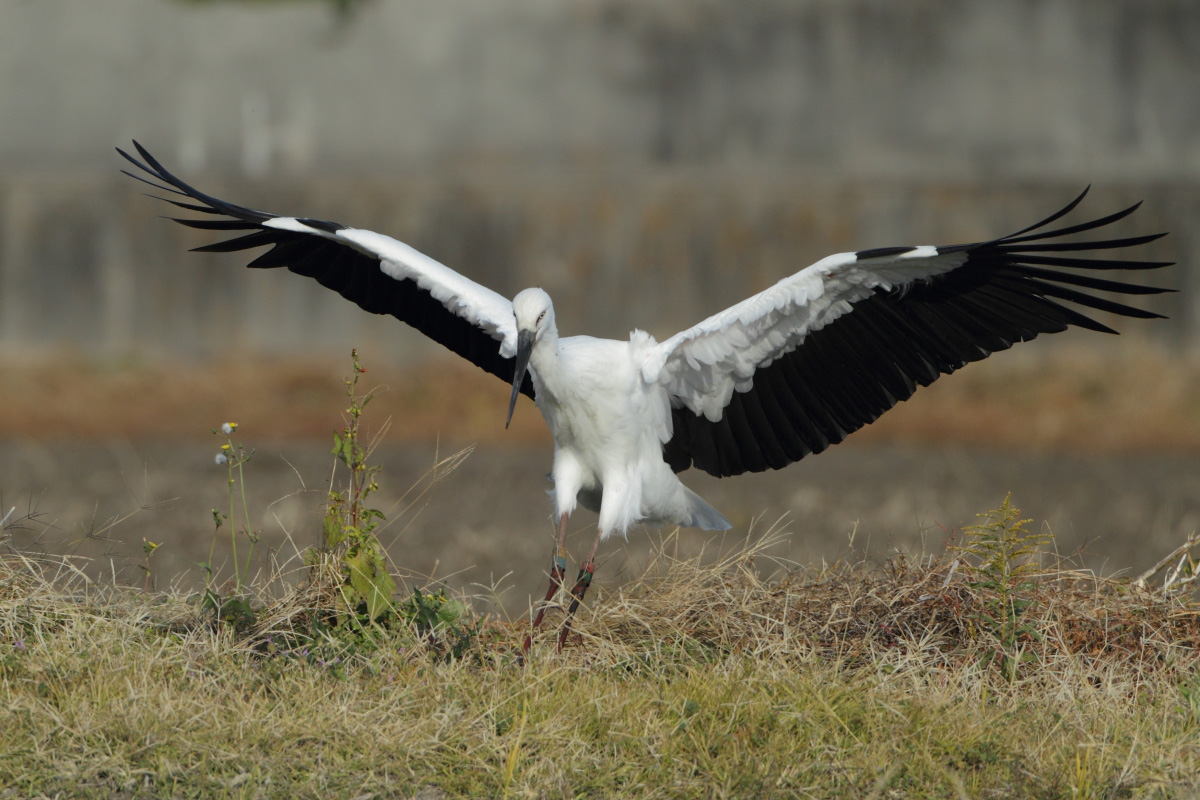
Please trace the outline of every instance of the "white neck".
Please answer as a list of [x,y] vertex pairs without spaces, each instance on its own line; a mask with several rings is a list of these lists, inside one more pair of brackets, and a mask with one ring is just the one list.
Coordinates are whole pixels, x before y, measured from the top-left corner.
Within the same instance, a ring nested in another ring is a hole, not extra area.
[[542,336],[536,341],[531,352],[529,366],[539,386],[538,390],[558,398],[566,388],[563,379],[559,348],[559,340],[556,329],[552,327],[543,332]]

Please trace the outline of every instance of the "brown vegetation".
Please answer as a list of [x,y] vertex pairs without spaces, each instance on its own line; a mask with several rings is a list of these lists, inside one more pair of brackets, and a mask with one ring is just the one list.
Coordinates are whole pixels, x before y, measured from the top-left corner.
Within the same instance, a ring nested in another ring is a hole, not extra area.
[[[1193,451],[1200,449],[1200,364],[1174,353],[1130,345],[1103,349],[1044,348],[1035,356],[1017,352],[1000,354],[923,389],[850,439],[850,443],[870,441],[952,442],[1027,450],[1071,449],[1094,452]],[[306,361],[245,357],[207,364],[118,363],[62,356],[34,359],[7,358],[0,373],[0,435],[63,439],[99,437],[202,437],[216,419],[235,419],[268,438],[328,438],[331,416],[343,408],[339,380],[344,371],[341,359]],[[374,363],[366,378],[384,387],[372,413],[393,419],[392,441],[439,439],[452,444],[547,439],[544,425],[524,400],[508,432],[502,425],[507,388],[493,377],[457,360],[403,366]]]

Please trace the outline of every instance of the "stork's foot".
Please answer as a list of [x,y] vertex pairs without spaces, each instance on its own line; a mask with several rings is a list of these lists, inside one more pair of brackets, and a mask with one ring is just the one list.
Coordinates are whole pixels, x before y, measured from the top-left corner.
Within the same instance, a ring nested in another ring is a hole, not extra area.
[[593,576],[595,567],[594,562],[590,560],[582,565],[576,584],[571,590],[572,600],[560,633],[558,643],[558,649],[560,653],[570,632],[573,617],[589,587]]
[[522,648],[522,653],[528,653],[532,643],[532,631],[536,631],[540,626],[544,617],[546,608],[561,586],[566,572],[566,558],[560,553],[556,553],[553,559],[550,574],[550,585],[533,622],[531,632],[527,635]]

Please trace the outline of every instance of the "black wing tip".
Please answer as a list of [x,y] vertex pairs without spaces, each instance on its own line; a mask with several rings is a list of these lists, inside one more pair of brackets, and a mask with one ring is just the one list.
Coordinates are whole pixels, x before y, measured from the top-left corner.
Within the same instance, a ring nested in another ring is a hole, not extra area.
[[1071,241],[1045,241],[1056,237],[1049,234],[1045,237],[1015,243],[1006,243],[1002,242],[992,243],[999,251],[1007,253],[1018,259],[1024,253],[1085,251],[1119,249],[1139,246],[1156,241],[1164,237],[1167,233],[1158,233],[1107,240]]
[[1065,206],[1056,212],[1034,224],[1001,238],[1001,240],[1012,239],[1042,228],[1068,214],[1076,208],[1088,194],[1091,188],[1090,182],[1080,194]]
[[[143,171],[151,174],[160,179],[165,180],[164,171],[151,154],[135,139],[131,139],[133,146],[143,160],[140,161],[125,150],[119,146],[115,147],[116,152],[129,162]],[[139,177],[123,170],[126,174],[136,178]]]
[[[1142,205],[1142,200],[1130,206],[1114,213],[1079,223],[1063,228],[1024,235],[1012,234],[995,241],[996,244],[1012,247],[1029,242],[1043,241],[1094,230],[1111,225],[1126,218],[1132,214]],[[1044,227],[1039,224],[1038,228]]]
[[121,169],[123,173],[163,191],[167,191],[194,199],[207,207],[198,207],[167,200],[178,206],[207,213],[221,214],[248,222],[261,223],[278,215],[229,203],[206,194],[198,190],[171,173],[143,146],[135,139],[132,144],[144,161],[139,161],[117,146],[117,152],[142,171],[167,185],[162,186],[137,175]]

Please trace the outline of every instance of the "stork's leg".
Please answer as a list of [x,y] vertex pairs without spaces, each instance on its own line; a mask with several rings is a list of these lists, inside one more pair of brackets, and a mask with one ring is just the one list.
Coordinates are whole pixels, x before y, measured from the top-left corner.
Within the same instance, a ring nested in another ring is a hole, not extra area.
[[[550,572],[550,584],[545,597],[540,606],[533,622],[532,630],[537,630],[541,623],[548,605],[560,587],[565,577],[566,562],[565,553],[565,536],[567,523],[569,515],[564,513],[560,516],[556,549],[552,561],[552,566]],[[532,642],[532,631],[524,640],[523,652],[528,652]]]
[[573,617],[591,583],[595,568],[594,559],[600,543],[603,537],[603,528],[598,533],[586,560],[582,564],[576,584],[571,591],[572,601],[568,609],[566,618],[560,633],[558,643],[558,650],[561,652],[570,630]]

